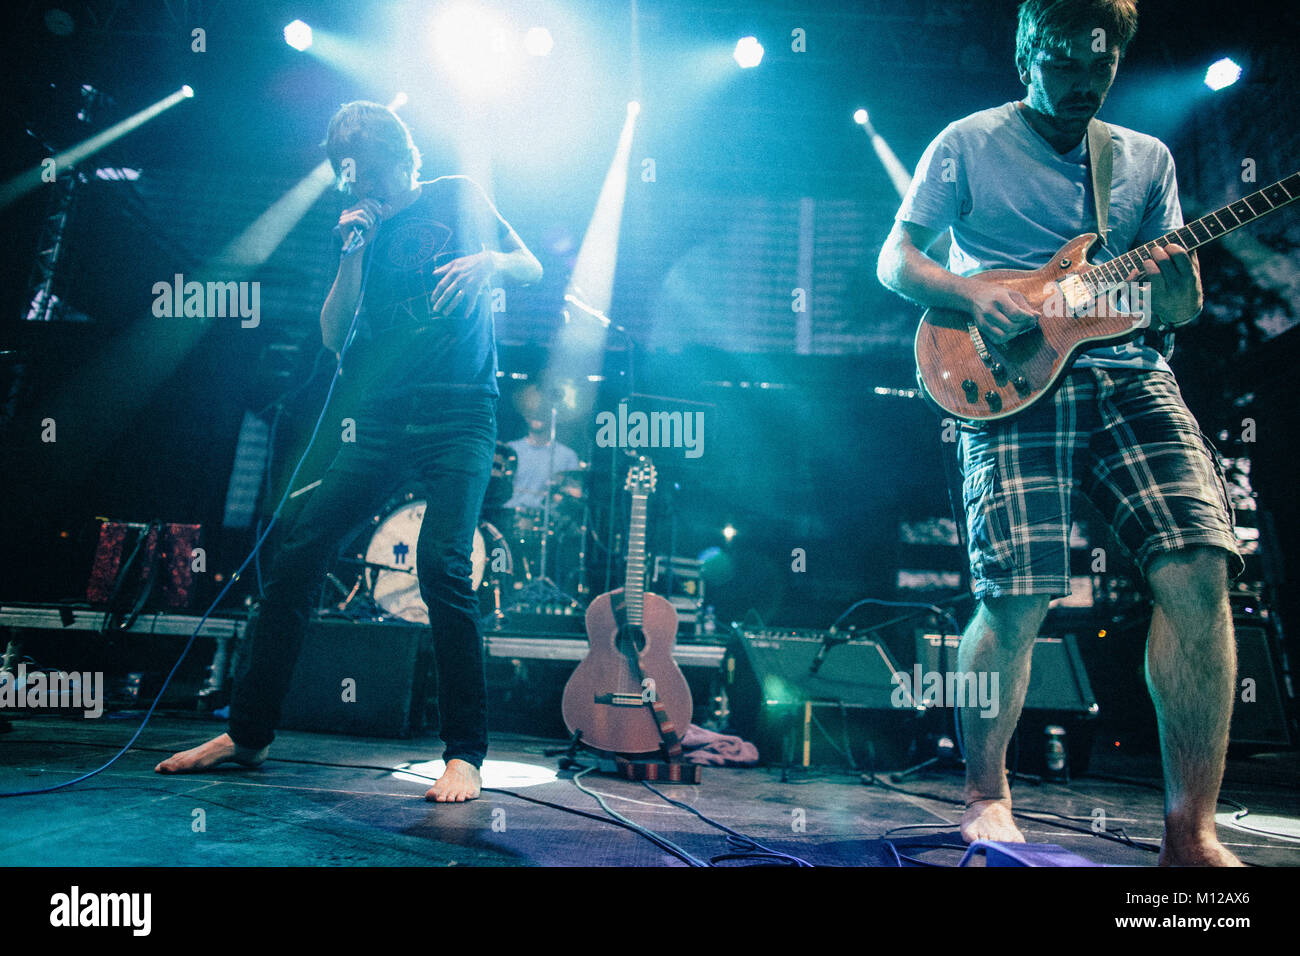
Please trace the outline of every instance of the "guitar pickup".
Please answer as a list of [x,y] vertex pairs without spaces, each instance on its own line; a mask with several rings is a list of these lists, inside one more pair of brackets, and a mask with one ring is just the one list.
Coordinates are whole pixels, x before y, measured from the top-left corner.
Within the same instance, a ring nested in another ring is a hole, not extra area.
[[1065,314],[1070,315],[1079,315],[1086,311],[1094,299],[1081,277],[1077,273],[1065,277],[1056,283],[1061,293]]
[[612,692],[601,694],[595,694],[594,703],[626,707],[641,707],[645,703],[639,693],[619,692]]

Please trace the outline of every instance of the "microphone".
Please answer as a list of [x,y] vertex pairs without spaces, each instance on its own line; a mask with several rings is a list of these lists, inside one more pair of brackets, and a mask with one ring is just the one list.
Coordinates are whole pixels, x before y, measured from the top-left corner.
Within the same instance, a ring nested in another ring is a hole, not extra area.
[[[343,243],[341,255],[345,257],[351,255],[363,244],[368,230],[360,224],[353,224]],[[387,213],[388,208],[387,204],[381,204],[374,226],[376,230]],[[336,225],[332,231],[337,235],[343,237],[341,226]]]
[[809,669],[810,675],[815,675],[821,667],[830,649],[835,645],[848,643],[850,639],[839,635],[838,631],[832,626],[823,638],[822,644]]
[[[354,253],[361,244],[364,238],[364,230],[358,225],[353,225],[348,235],[344,241],[341,252],[342,256],[348,256]],[[336,225],[335,230],[341,237],[341,232]]]
[[564,296],[564,301],[572,305],[577,309],[586,315],[594,319],[604,327],[607,328],[613,327],[618,328],[608,316],[571,294],[566,293]]

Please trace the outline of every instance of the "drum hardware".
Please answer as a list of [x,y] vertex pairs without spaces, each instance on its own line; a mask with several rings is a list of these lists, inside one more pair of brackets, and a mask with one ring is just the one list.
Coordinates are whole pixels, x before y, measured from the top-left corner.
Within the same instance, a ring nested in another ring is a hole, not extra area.
[[563,591],[548,575],[552,534],[561,531],[558,527],[552,532],[552,512],[558,484],[560,488],[559,497],[582,497],[580,483],[576,495],[568,481],[571,472],[555,473],[555,461],[559,407],[553,392],[549,406],[549,422],[547,475],[551,476],[543,499],[538,576],[534,578],[526,558],[521,554],[528,583],[517,597],[515,607],[534,611],[554,608],[581,610],[581,604]]

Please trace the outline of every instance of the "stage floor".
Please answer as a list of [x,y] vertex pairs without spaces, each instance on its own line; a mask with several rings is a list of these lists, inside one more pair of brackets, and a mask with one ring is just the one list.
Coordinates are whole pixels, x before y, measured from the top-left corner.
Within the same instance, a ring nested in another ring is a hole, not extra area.
[[[517,735],[493,735],[490,762],[486,769],[513,792],[489,792],[467,805],[438,805],[423,800],[428,783],[358,766],[390,767],[433,760],[442,752],[437,738],[393,741],[290,732],[280,733],[269,761],[257,770],[228,767],[192,776],[162,776],[151,770],[159,759],[220,732],[223,724],[195,717],[155,716],[134,748],[104,773],[60,792],[5,800],[0,811],[0,864],[11,866],[678,866],[686,863],[629,829],[521,799],[543,800],[605,818],[603,809],[543,752],[562,743]],[[702,785],[655,785],[664,793],[773,849],[821,866],[899,866],[886,837],[902,856],[941,866],[958,865],[960,778],[952,773],[923,773],[894,786],[866,785],[848,769],[782,770],[705,768]],[[1094,756],[1092,774],[1068,785],[1017,783],[1014,794],[1027,840],[1058,845],[1093,862],[1124,866],[1155,866],[1156,852],[1090,832],[1095,819],[1139,844],[1159,845],[1162,800],[1155,757]],[[0,738],[0,792],[53,786],[102,765],[132,736],[140,716],[117,715],[96,720],[24,714]],[[641,785],[592,772],[580,780],[623,816],[671,841],[702,862],[734,851],[725,833]],[[1290,752],[1230,760],[1220,811],[1229,816],[1243,805],[1250,823],[1264,815],[1300,816],[1300,755]],[[1245,861],[1262,866],[1300,865],[1300,845],[1220,824],[1219,837]]]

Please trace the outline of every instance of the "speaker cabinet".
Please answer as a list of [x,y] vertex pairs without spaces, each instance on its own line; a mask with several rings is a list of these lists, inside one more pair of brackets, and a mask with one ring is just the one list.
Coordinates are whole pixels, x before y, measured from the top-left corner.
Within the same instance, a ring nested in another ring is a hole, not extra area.
[[840,638],[818,630],[739,630],[732,638],[723,661],[722,689],[732,731],[755,743],[763,763],[809,766],[820,764],[847,764],[860,767],[902,766],[920,713],[909,694],[898,704],[900,682],[894,678],[899,672],[883,643],[865,638],[847,643],[827,643],[828,636],[835,642]]
[[1230,744],[1255,748],[1288,747],[1292,742],[1287,689],[1279,647],[1274,642],[1269,631],[1258,620],[1237,616],[1235,623],[1238,662],[1230,736]]
[[283,708],[281,728],[360,736],[405,737],[424,730],[432,655],[432,636],[429,626],[397,622],[357,622],[315,619],[308,626],[301,652]]

